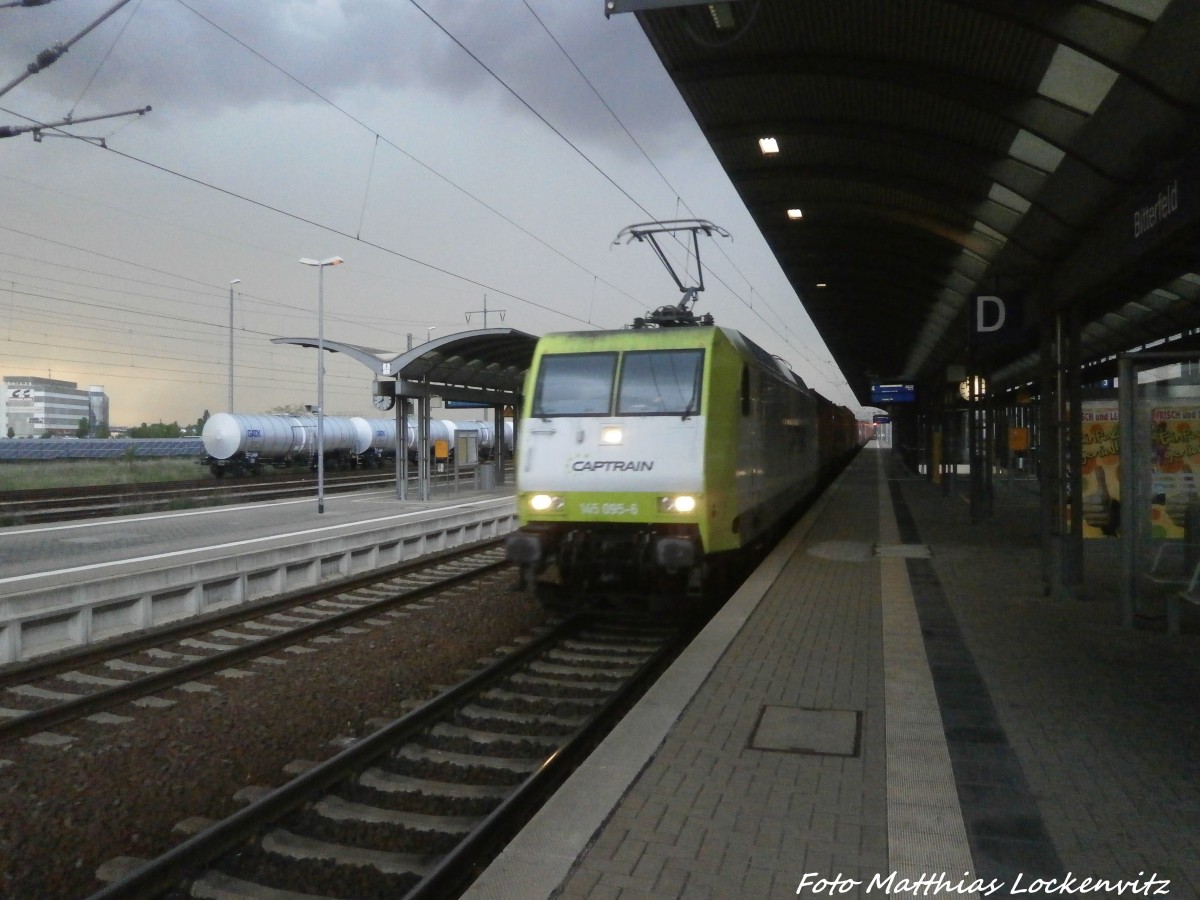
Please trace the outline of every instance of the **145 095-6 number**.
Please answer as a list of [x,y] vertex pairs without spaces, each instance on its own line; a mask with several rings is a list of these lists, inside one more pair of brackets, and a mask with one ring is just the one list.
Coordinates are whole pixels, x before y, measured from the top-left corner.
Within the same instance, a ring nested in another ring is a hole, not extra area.
[[637,503],[595,502],[585,502],[580,504],[580,513],[586,515],[638,515],[639,508]]

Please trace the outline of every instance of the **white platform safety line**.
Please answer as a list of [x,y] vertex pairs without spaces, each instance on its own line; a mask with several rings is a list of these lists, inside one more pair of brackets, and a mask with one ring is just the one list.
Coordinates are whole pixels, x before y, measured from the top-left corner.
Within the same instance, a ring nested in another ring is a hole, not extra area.
[[[897,554],[879,554],[883,633],[887,767],[888,842],[890,874],[895,873],[894,885],[942,875],[951,883],[974,880],[973,863],[938,704],[904,556]],[[878,453],[880,546],[899,546],[899,534],[884,469],[885,454]],[[895,891],[891,896],[921,896],[918,888],[905,892]],[[957,898],[979,898],[978,892],[954,893]]]

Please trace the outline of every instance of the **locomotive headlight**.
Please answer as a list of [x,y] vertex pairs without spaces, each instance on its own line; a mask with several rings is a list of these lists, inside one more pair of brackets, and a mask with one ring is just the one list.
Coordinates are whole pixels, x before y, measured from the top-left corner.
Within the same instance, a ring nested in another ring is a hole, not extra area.
[[658,498],[658,507],[660,512],[667,513],[673,513],[688,514],[694,512],[697,505],[697,501],[695,497],[691,495],[679,495],[672,497],[662,497]]
[[608,425],[601,428],[601,442],[607,445],[618,445],[622,443],[623,439],[623,431],[621,427],[616,425]]
[[542,512],[561,510],[565,505],[563,499],[560,497],[544,494],[534,494],[529,499],[529,505],[532,510],[536,512]]
[[674,510],[681,513],[690,513],[694,511],[696,507],[696,501],[694,497],[689,495],[682,495],[675,498],[674,503]]

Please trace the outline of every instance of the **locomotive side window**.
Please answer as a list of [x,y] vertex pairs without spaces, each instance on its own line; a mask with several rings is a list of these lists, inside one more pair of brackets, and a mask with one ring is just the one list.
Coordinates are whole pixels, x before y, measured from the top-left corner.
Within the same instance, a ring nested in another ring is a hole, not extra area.
[[580,354],[552,354],[543,356],[540,363],[532,410],[534,416],[545,417],[568,415],[608,415],[610,408],[617,358],[617,353],[584,353]]
[[743,365],[741,372],[741,416],[749,416],[751,411],[750,378],[749,366]]
[[698,350],[630,351],[624,354],[618,400],[617,415],[672,415],[689,416],[699,412],[702,382],[704,352]]

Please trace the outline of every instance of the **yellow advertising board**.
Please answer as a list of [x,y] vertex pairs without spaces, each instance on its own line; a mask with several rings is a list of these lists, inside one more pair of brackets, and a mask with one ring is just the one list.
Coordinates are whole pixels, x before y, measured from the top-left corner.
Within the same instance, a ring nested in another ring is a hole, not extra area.
[[1185,535],[1185,516],[1188,504],[1198,500],[1194,473],[1200,468],[1200,406],[1192,404],[1156,407],[1151,410],[1151,467],[1152,471],[1151,512],[1151,538],[1182,539]]
[[1082,405],[1082,490],[1083,536],[1093,538],[1116,535],[1119,524],[1120,479],[1119,459],[1119,412],[1116,402],[1090,401]]

